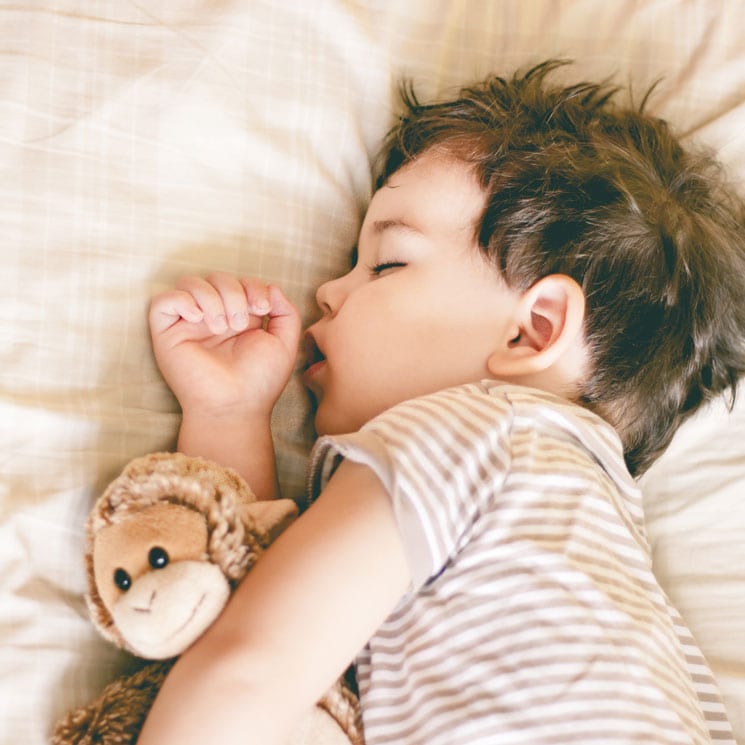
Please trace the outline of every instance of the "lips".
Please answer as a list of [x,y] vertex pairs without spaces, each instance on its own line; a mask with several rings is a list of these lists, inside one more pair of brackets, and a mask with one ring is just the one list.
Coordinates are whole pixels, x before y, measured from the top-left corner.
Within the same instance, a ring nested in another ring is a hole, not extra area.
[[303,377],[307,384],[326,363],[326,358],[313,335],[309,331],[305,336],[305,367]]

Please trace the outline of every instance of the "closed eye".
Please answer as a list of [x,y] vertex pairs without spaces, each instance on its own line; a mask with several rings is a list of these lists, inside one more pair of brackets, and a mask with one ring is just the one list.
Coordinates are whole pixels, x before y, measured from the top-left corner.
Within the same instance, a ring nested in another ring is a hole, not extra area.
[[406,266],[406,262],[396,261],[385,261],[369,267],[370,274],[377,277],[389,270]]

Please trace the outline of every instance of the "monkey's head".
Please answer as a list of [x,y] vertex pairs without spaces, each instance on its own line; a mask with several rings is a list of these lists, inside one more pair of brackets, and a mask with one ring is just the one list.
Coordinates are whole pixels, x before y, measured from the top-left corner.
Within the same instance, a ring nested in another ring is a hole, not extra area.
[[239,474],[209,461],[173,453],[156,453],[133,460],[97,500],[86,524],[87,601],[93,621],[105,638],[143,658],[164,659],[180,654],[202,634],[223,609],[233,588],[251,567],[265,547],[295,518],[298,509],[290,499],[259,503]]

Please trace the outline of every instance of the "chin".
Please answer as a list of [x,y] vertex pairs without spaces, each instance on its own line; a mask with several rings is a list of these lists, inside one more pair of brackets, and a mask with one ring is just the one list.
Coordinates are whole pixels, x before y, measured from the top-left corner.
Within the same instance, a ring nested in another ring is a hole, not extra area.
[[315,431],[318,436],[329,435],[335,435],[342,434],[343,432],[319,412],[316,413],[314,421]]
[[318,436],[333,434],[328,428],[328,423],[323,411],[321,405],[317,403],[314,415],[314,427],[315,431]]

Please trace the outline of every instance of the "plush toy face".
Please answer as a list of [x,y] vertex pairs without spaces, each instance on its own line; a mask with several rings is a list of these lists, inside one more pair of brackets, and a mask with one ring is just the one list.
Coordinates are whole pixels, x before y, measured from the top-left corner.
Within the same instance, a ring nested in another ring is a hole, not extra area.
[[181,653],[216,619],[227,601],[231,588],[221,569],[208,559],[208,529],[204,515],[186,506],[164,502],[147,507],[117,523],[105,527],[96,534],[93,545],[94,577],[100,597],[130,649],[140,656],[151,659],[165,659]]

